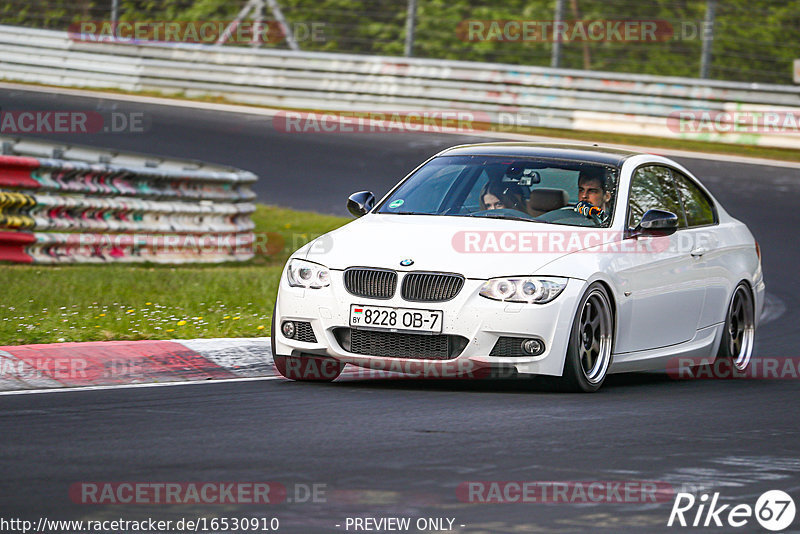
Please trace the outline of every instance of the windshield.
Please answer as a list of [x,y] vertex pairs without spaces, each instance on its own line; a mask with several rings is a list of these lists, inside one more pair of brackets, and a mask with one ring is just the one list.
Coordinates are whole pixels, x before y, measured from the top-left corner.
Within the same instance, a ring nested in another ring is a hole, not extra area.
[[[525,220],[579,226],[609,226],[612,217],[617,185],[617,172],[615,168],[596,163],[557,159],[531,158],[519,158],[503,156],[441,156],[431,160],[401,184],[377,209],[377,213],[477,217]],[[587,200],[602,211],[601,215],[583,215],[574,209],[579,200]]]

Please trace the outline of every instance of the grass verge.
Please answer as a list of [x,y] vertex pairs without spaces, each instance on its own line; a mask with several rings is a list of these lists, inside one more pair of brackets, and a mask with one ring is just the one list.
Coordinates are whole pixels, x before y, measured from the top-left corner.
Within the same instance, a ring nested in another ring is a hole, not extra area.
[[268,335],[278,280],[286,259],[298,247],[316,237],[345,223],[350,219],[260,205],[253,216],[257,236],[266,237],[267,247],[250,262],[234,264],[189,266],[135,265],[62,265],[58,266],[5,264],[0,266],[0,286],[3,290],[0,302],[0,345],[85,341],[230,337],[252,337]]

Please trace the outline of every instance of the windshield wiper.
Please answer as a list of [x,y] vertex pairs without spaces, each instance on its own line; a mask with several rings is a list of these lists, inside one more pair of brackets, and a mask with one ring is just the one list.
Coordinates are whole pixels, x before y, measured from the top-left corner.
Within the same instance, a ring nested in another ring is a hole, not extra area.
[[[534,219],[528,218],[509,215],[480,215],[470,214],[465,216],[480,218],[491,219],[514,220],[530,222],[544,222]],[[477,212],[480,213],[485,213],[483,212]]]
[[437,215],[433,213],[416,212],[378,212],[381,214],[405,215]]

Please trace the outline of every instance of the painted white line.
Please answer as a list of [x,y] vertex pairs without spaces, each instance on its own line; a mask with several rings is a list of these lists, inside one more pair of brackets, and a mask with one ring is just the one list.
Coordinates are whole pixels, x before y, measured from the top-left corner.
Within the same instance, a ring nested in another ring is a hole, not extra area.
[[[176,99],[172,98],[113,93],[108,92],[29,85],[4,82],[0,82],[0,89],[16,90],[61,95],[96,98],[156,105],[254,115],[271,117],[285,110],[272,108]],[[601,146],[617,148],[639,152],[661,154],[670,156],[736,163],[800,169],[800,162],[795,162],[753,157],[654,147],[608,143],[600,143]],[[520,134],[516,133],[482,131],[470,132],[442,129],[439,133],[486,138],[535,142],[576,143],[590,145],[591,141]],[[737,147],[732,143],[731,147]]]
[[103,390],[160,387],[181,386],[205,384],[216,384],[234,382],[265,381],[270,380],[288,380],[281,376],[267,376],[265,377],[252,377],[221,379],[202,380],[173,382],[151,383],[126,384],[95,386],[67,387],[30,390],[5,391],[0,392],[0,396],[19,395],[49,393],[56,393],[79,392]]

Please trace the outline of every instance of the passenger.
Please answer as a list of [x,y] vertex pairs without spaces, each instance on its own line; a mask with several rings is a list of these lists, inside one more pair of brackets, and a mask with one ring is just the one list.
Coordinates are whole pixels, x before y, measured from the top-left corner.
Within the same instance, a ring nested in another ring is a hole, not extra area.
[[511,209],[527,213],[525,206],[526,205],[525,194],[522,187],[515,183],[510,182],[490,181],[483,186],[480,195],[481,210]]

